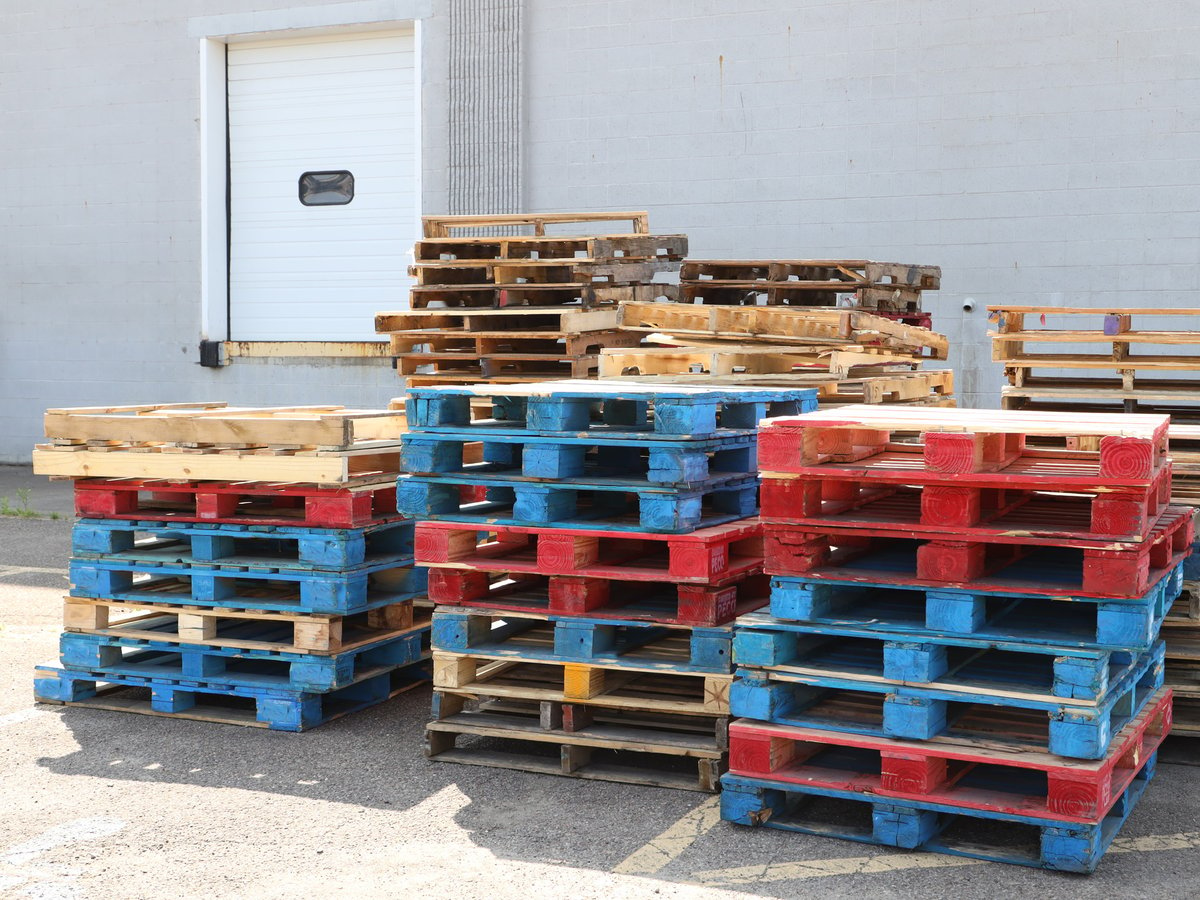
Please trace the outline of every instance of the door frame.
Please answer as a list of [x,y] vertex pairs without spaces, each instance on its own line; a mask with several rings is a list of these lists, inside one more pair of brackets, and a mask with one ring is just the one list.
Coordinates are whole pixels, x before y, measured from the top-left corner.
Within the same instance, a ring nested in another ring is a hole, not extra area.
[[[230,334],[229,260],[231,251],[229,145],[227,85],[227,50],[229,43],[378,31],[410,26],[414,29],[414,189],[418,212],[421,206],[422,139],[421,102],[423,84],[422,45],[422,19],[432,17],[432,0],[362,0],[350,3],[195,18],[188,20],[189,35],[198,40],[200,64],[199,105],[200,148],[201,290],[200,329],[201,365],[224,365],[230,357],[223,346],[237,336]],[[255,345],[261,345],[262,356],[314,355],[313,342],[268,342],[239,342],[237,356],[258,355]],[[331,350],[320,355],[354,355]],[[287,344],[295,344],[296,354],[289,353]]]

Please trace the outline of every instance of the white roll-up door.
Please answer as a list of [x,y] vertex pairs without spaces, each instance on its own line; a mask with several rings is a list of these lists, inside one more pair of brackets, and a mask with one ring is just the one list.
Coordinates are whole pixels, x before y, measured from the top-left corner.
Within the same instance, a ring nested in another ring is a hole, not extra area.
[[230,338],[236,340],[374,340],[373,313],[406,305],[412,244],[418,233],[416,102],[413,30],[405,30],[228,45],[230,188]]

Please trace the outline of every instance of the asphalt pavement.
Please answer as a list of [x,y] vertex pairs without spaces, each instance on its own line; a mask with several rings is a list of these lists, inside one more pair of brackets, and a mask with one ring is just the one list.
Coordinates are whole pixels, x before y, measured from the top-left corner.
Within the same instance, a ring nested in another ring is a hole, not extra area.
[[32,477],[29,468],[0,466],[0,497],[17,507],[20,488],[39,518],[0,517],[0,896],[43,900],[187,897],[647,897],[720,897],[1189,898],[1200,894],[1200,744],[1190,739],[1170,740],[1154,781],[1095,875],[1077,876],[732,825],[718,821],[714,798],[699,794],[426,761],[421,750],[430,701],[427,687],[303,734],[33,703],[33,666],[56,658],[70,544],[71,485]]

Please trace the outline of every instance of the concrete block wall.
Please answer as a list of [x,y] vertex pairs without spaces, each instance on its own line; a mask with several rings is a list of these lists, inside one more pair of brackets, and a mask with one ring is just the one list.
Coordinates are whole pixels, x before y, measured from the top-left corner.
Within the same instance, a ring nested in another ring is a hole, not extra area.
[[[1185,5],[1157,0],[1053,5],[1023,0],[999,5],[945,0],[749,0],[737,4],[700,0],[524,0],[523,204],[528,210],[648,208],[655,230],[688,232],[694,256],[867,257],[942,265],[943,290],[928,297],[936,326],[952,338],[960,399],[972,405],[995,405],[1001,381],[984,334],[986,304],[1200,306],[1200,26]],[[47,406],[222,398],[237,403],[384,403],[400,386],[387,362],[238,361],[219,371],[198,367],[200,307],[199,62],[188,19],[248,11],[234,0],[119,0],[98,4],[75,2],[0,7],[0,30],[8,37],[0,89],[0,151],[7,168],[0,220],[0,462],[27,459]],[[434,16],[422,21],[422,195],[426,213],[447,211],[447,0],[434,0]],[[335,5],[314,0],[254,0],[253,10]]]
[[964,3],[959,0],[855,0],[851,2],[670,2],[648,6],[628,0],[533,0],[526,17],[526,196],[531,209],[569,206],[648,207],[653,230],[688,232],[692,254],[701,257],[863,257],[943,266],[943,290],[927,295],[936,328],[950,336],[961,403],[997,406],[1002,376],[986,337],[986,304],[1200,306],[1200,21],[1171,2]]

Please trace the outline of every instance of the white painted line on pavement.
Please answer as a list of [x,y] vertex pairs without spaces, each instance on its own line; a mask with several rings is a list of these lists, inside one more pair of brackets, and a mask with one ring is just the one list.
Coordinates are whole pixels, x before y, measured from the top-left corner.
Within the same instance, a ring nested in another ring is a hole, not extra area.
[[684,852],[688,847],[720,821],[719,797],[711,797],[683,816],[667,829],[630,855],[613,869],[614,874],[651,875],[657,873]]
[[112,835],[124,828],[126,823],[122,820],[111,817],[94,817],[78,819],[51,827],[28,841],[8,847],[4,861],[11,865],[19,865],[58,847],[77,842],[94,840]]
[[[989,864],[982,860],[931,853],[904,853],[768,864],[702,871],[692,876],[700,885],[723,886],[804,879],[856,874],[877,874],[908,869],[933,868]],[[1154,852],[1200,848],[1200,831],[1170,835],[1155,835],[1114,840],[1107,853]]]

